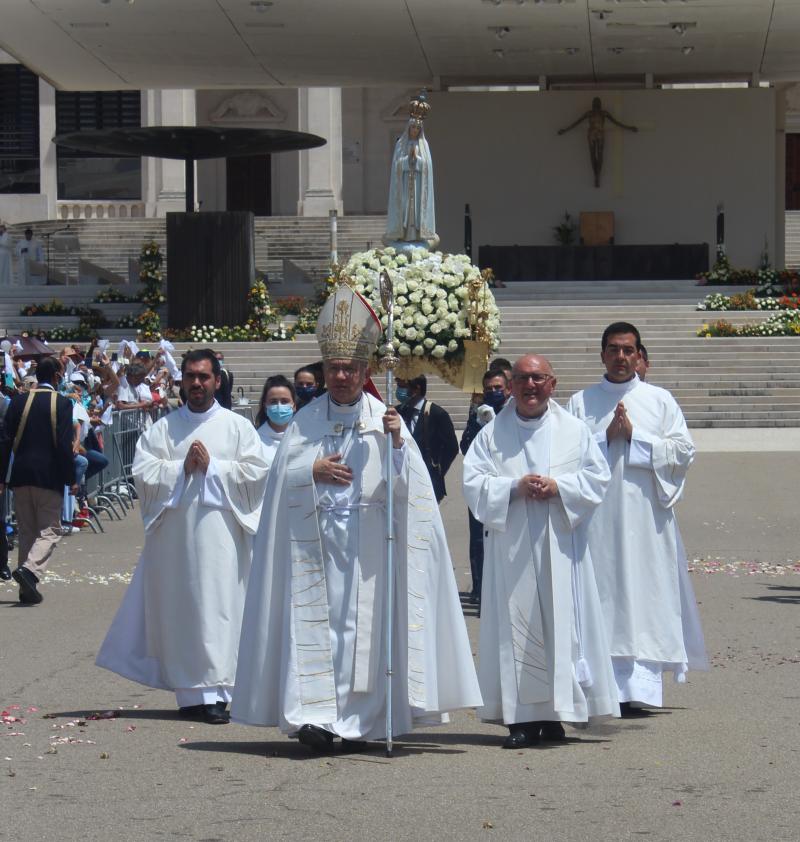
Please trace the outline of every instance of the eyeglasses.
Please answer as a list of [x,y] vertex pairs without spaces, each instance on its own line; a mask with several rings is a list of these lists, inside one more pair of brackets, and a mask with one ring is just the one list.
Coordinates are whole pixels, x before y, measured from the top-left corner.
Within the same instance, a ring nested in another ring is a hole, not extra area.
[[553,378],[552,375],[540,373],[517,373],[512,375],[513,380],[518,383],[526,383],[530,381],[537,385],[541,385]]

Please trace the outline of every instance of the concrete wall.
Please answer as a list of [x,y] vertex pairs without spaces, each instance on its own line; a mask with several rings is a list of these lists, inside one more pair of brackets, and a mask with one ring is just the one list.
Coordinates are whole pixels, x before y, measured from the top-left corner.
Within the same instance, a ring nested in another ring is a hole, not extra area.
[[714,242],[716,203],[725,203],[729,255],[735,266],[756,267],[766,234],[773,256],[777,237],[782,241],[783,219],[776,219],[776,92],[770,89],[602,92],[603,106],[622,122],[641,127],[636,135],[606,126],[605,160],[601,188],[594,188],[584,123],[563,137],[556,134],[591,106],[592,92],[492,93],[432,93],[432,110],[425,129],[434,160],[437,228],[444,250],[461,250],[463,243],[463,207],[467,201],[473,210],[473,244],[553,244],[552,228],[567,209],[576,218],[580,211],[614,211],[616,222],[616,242],[623,244]]

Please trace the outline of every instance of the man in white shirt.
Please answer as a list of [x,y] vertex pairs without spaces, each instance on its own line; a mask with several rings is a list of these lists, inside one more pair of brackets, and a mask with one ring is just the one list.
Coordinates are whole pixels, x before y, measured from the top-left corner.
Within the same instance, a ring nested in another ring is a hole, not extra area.
[[662,706],[662,673],[670,670],[681,683],[689,669],[708,669],[700,621],[673,508],[682,495],[686,474],[696,452],[679,405],[668,391],[641,381],[635,372],[642,352],[639,331],[628,322],[610,324],[602,336],[601,357],[607,371],[601,382],[571,396],[567,409],[588,424],[611,469],[611,483],[589,527],[589,548],[594,561],[623,717],[647,715],[642,706]]
[[[27,285],[33,283],[33,279],[31,262],[43,263],[43,252],[41,244],[38,240],[33,238],[33,232],[31,228],[27,228],[24,233],[24,238],[18,241],[15,247],[15,251],[18,263],[18,273],[21,285]],[[39,283],[43,282],[42,276],[35,276]]]
[[252,538],[258,525],[268,467],[259,436],[249,420],[221,408],[213,398],[219,383],[219,363],[208,349],[189,352],[182,363],[188,403],[155,423],[139,440],[132,469],[144,520],[145,544],[133,578],[96,660],[98,665],[147,686],[174,691],[182,716],[211,724],[226,724],[234,685],[242,615],[252,555]]

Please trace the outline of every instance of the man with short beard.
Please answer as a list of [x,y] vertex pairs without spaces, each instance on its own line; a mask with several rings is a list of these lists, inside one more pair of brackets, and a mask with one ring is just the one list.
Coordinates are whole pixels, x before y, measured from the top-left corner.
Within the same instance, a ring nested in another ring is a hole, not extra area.
[[233,692],[243,608],[252,555],[252,537],[258,525],[268,468],[261,440],[251,422],[219,406],[213,397],[220,380],[220,363],[210,349],[189,352],[183,359],[182,374],[187,404],[156,422],[139,440],[132,469],[145,526],[145,545],[134,576],[98,655],[96,664],[142,684],[175,692],[181,716],[213,724],[229,722],[227,707]]
[[601,339],[601,359],[607,371],[600,382],[570,397],[567,409],[588,424],[610,467],[612,482],[589,527],[589,545],[595,565],[623,717],[648,715],[645,708],[662,706],[662,673],[671,671],[678,682],[684,682],[688,669],[708,670],[703,635],[674,509],[683,492],[686,474],[696,452],[679,405],[667,390],[643,382],[637,374],[642,348],[639,331],[631,323],[619,322],[608,325]]

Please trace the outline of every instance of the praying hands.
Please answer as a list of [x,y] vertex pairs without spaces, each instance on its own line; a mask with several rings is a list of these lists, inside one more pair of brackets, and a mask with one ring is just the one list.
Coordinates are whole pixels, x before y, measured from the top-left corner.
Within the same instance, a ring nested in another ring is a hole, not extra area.
[[187,476],[196,470],[198,470],[203,473],[207,472],[210,462],[210,455],[204,444],[200,440],[196,440],[191,444],[184,461],[184,471]]
[[609,443],[615,438],[622,436],[628,441],[631,441],[633,429],[632,424],[628,416],[623,402],[619,402],[615,410],[614,415],[606,431],[606,438]]

